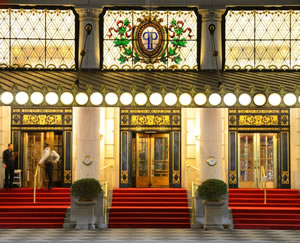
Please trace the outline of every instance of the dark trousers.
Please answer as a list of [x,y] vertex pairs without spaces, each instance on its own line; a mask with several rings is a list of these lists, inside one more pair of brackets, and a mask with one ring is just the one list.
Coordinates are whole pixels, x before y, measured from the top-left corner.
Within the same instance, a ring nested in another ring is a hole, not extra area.
[[53,165],[52,163],[48,163],[44,166],[46,166],[45,168],[46,174],[48,178],[49,182],[48,183],[48,188],[52,188],[53,180]]
[[12,187],[14,179],[14,166],[12,165],[7,165],[7,167],[5,169],[5,186],[8,187]]

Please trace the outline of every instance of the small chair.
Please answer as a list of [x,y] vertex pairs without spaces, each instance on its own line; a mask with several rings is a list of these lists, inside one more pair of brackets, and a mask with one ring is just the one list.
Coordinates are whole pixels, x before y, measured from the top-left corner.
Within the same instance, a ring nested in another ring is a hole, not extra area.
[[20,169],[15,169],[14,172],[14,179],[13,184],[18,186],[21,187],[22,185],[22,181],[21,176],[22,170]]

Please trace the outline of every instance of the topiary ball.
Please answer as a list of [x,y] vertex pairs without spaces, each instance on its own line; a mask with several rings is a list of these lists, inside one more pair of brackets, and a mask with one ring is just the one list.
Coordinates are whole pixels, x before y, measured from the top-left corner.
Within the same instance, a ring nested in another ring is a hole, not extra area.
[[93,178],[84,178],[74,182],[71,187],[71,194],[75,196],[79,197],[79,201],[89,201],[96,197],[102,190],[101,186],[98,180],[97,180]]
[[222,196],[226,194],[227,192],[227,184],[222,181],[223,180],[215,179],[209,179],[205,181],[197,188],[197,189],[199,197],[200,197],[207,200],[214,201],[220,200]]

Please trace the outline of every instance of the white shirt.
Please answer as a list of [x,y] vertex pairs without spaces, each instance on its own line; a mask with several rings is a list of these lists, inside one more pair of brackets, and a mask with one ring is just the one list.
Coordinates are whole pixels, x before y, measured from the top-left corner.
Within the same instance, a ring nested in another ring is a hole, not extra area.
[[57,163],[59,161],[60,157],[58,153],[56,151],[52,150],[48,147],[46,148],[45,148],[41,158],[39,162],[39,164],[43,164],[47,159],[50,155],[51,155],[54,160],[54,163]]

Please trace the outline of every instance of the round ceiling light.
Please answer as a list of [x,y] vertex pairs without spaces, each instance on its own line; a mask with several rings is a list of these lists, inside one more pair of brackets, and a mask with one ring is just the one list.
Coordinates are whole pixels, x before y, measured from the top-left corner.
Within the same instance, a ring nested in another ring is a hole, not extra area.
[[253,99],[255,105],[259,106],[263,106],[266,102],[266,96],[264,94],[260,93],[258,94],[256,94]]
[[39,105],[43,102],[44,98],[43,94],[40,92],[33,92],[30,97],[31,102],[35,105]]
[[151,104],[155,106],[157,106],[161,104],[162,102],[162,95],[156,92],[156,93],[151,94],[149,99]]
[[224,103],[228,106],[232,106],[236,104],[237,98],[235,94],[233,93],[227,93],[226,95],[225,93],[224,99]]
[[176,94],[172,93],[167,93],[164,98],[165,103],[169,106],[173,106],[174,105],[177,103],[177,98]]
[[268,98],[268,102],[273,106],[278,106],[281,102],[281,96],[277,93],[272,93]]
[[179,100],[180,104],[184,106],[186,106],[190,104],[192,100],[192,99],[191,95],[187,93],[184,93],[180,95]]
[[248,106],[251,102],[251,96],[249,95],[250,94],[244,93],[240,95],[239,98],[239,103],[244,106]]
[[207,99],[206,95],[203,93],[200,93],[196,94],[194,98],[194,102],[198,105],[204,105],[206,103]]
[[216,106],[220,104],[221,102],[221,97],[218,93],[214,93],[210,95],[209,98],[209,103],[214,106]]
[[12,103],[13,101],[13,94],[11,92],[7,91],[6,91],[2,93],[1,96],[1,101],[2,103],[7,105]]
[[102,94],[98,92],[95,92],[91,94],[90,99],[91,103],[94,105],[99,105],[103,102],[103,98]]
[[60,97],[61,102],[65,105],[69,105],[73,102],[74,98],[72,94],[73,93],[67,92],[63,92]]
[[118,102],[118,98],[117,94],[113,92],[110,92],[106,94],[105,98],[105,102],[109,105],[114,105]]
[[292,106],[295,105],[296,101],[297,103],[297,98],[295,94],[291,93],[287,93],[289,94],[284,95],[283,99],[284,103],[288,106]]
[[88,95],[82,92],[78,93],[75,97],[76,103],[80,105],[85,105],[88,101]]
[[15,98],[17,103],[20,105],[23,105],[27,103],[29,99],[29,95],[25,92],[23,91],[21,91],[17,93]]
[[58,104],[57,103],[59,99],[57,93],[53,92],[50,92],[46,94],[45,99],[47,103],[47,104],[52,105]]
[[122,104],[123,105],[129,105],[131,104],[133,100],[133,96],[128,92],[123,93],[120,97],[120,101]]
[[145,93],[140,93],[136,94],[135,98],[135,102],[139,105],[141,106],[146,104],[147,100],[147,97]]

